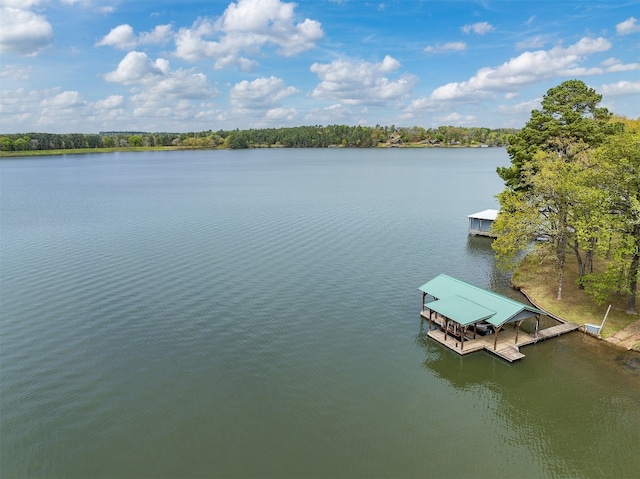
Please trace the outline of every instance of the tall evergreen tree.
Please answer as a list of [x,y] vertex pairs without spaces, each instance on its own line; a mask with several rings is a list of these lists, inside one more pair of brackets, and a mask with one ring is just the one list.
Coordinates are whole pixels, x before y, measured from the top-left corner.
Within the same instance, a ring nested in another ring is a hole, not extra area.
[[611,114],[607,109],[599,106],[602,96],[579,80],[569,80],[547,91],[541,103],[541,109],[532,111],[530,119],[522,130],[509,137],[507,151],[511,159],[511,167],[499,167],[497,172],[509,188],[515,189],[526,188],[525,175],[525,164],[528,168],[535,167],[533,160],[537,151],[553,152],[569,161],[577,152],[575,146],[579,141],[587,148],[595,147],[601,144],[607,136],[621,130],[622,124],[610,122]]

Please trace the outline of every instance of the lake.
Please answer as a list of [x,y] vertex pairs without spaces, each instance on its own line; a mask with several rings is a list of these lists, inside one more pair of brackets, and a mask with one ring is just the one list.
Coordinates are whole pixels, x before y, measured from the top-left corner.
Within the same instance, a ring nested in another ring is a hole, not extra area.
[[416,288],[442,272],[521,300],[509,286],[509,276],[495,268],[490,239],[467,236],[467,214],[498,206],[494,197],[504,186],[494,170],[510,162],[504,149],[290,149],[125,153],[0,160],[0,314],[1,474],[5,478],[271,477],[275,478],[432,477],[636,477],[640,468],[640,362],[638,353],[620,351],[577,332],[521,349],[527,357],[512,365],[483,351],[462,357],[427,339],[420,325],[421,293]]

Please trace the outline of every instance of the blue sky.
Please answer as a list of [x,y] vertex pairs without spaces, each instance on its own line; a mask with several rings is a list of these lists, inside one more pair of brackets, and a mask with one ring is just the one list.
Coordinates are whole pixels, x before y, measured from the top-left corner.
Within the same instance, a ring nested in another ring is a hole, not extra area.
[[92,133],[109,130],[164,131],[181,132],[326,124],[420,126],[452,125],[520,128],[548,89],[568,79],[578,78],[604,95],[602,104],[617,114],[633,118],[640,117],[640,3],[636,0],[439,1],[283,0],[0,0],[0,132]]

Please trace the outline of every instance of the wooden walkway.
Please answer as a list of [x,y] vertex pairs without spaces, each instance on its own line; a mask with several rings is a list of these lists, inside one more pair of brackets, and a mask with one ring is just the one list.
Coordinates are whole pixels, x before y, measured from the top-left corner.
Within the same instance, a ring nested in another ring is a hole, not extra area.
[[[477,336],[473,340],[473,331],[468,331],[463,342],[449,334],[445,341],[445,335],[438,317],[435,322],[436,328],[426,332],[428,336],[443,345],[461,355],[469,354],[483,349],[512,363],[526,356],[520,352],[520,347],[528,345],[576,330],[580,327],[573,323],[564,323],[540,330],[537,336],[523,331],[518,331],[516,343],[516,328],[508,325],[499,331],[496,349],[494,349],[495,333],[483,336]],[[421,313],[421,319],[428,325],[428,317],[425,313]]]
[[538,336],[538,340],[542,340],[558,336],[579,329],[579,325],[570,322],[566,322],[552,327],[543,329],[539,331]]

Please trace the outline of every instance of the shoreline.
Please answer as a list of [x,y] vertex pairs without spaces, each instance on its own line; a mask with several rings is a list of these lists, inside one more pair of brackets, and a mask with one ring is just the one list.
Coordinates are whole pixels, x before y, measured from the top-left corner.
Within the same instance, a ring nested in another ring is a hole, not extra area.
[[488,147],[476,145],[437,145],[417,143],[407,143],[399,145],[385,143],[380,145],[365,147],[354,147],[338,145],[332,145],[324,147],[289,147],[278,145],[252,146],[248,148],[210,147],[202,148],[196,147],[174,146],[144,147],[91,148],[64,149],[54,150],[35,150],[13,151],[0,151],[0,159],[5,158],[13,158],[47,156],[74,155],[81,154],[95,154],[117,152],[136,152],[159,151],[187,151],[191,150],[206,151],[245,149],[274,149],[278,148],[323,149],[381,149],[411,149],[415,148],[436,149],[459,149],[466,148],[470,149],[499,148],[504,148],[504,146],[490,146]]
[[[632,352],[640,353],[640,319],[638,319],[627,326],[615,332],[606,338],[599,334],[597,335],[590,334],[588,335],[598,340],[603,341],[616,348]],[[513,288],[523,294],[533,306],[545,312],[546,315],[562,323],[567,323],[572,322],[565,319],[552,312],[544,305],[533,299],[531,294],[522,286],[517,286],[512,282],[513,276],[509,281]],[[584,323],[579,325],[581,330],[585,335],[584,328]]]

